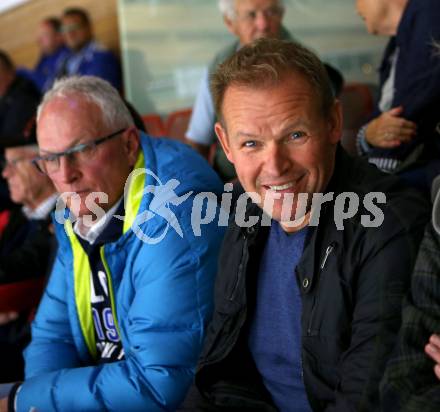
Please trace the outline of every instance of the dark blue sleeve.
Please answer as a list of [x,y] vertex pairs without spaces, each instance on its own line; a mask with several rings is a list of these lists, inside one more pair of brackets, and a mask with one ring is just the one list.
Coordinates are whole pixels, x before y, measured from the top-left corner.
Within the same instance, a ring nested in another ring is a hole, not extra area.
[[421,1],[413,0],[408,3],[407,9],[400,25],[397,37],[397,45],[399,49],[398,63],[396,71],[395,95],[393,101],[393,107],[402,105],[404,109],[404,117],[419,122],[426,119],[427,115],[426,110],[430,110],[434,104],[438,110],[437,104],[440,100],[440,4],[437,0],[427,0]]
[[122,89],[121,72],[120,65],[118,60],[111,52],[107,51],[102,51],[95,54],[92,62],[88,64],[86,70],[81,74],[94,75],[104,79],[111,83],[117,90],[121,91]]

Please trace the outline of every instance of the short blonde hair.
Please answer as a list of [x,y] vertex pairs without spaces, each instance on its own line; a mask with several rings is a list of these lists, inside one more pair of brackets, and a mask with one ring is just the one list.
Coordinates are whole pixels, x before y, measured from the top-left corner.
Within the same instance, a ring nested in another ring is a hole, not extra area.
[[231,86],[242,86],[256,88],[263,88],[278,84],[288,75],[296,73],[302,75],[310,85],[320,104],[323,115],[328,117],[334,102],[334,98],[329,77],[322,62],[313,52],[296,42],[276,39],[262,38],[244,46],[223,63],[218,66],[211,79],[211,90],[218,119],[222,121],[222,106],[226,89]]

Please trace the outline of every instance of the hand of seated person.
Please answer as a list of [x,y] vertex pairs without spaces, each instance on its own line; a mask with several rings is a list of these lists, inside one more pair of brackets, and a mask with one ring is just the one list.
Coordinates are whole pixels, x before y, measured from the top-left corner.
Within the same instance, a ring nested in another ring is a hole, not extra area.
[[19,314],[16,312],[10,311],[12,312],[0,312],[0,326],[4,325],[18,318]]
[[439,380],[440,378],[440,335],[433,334],[430,338],[429,343],[425,346],[425,350],[426,354],[432,358],[436,363],[435,368],[434,366],[434,371]]
[[393,148],[399,146],[402,142],[406,142],[412,139],[416,135],[417,127],[414,122],[404,119],[401,115],[403,111],[403,107],[399,106],[383,113],[379,116],[368,123],[365,133],[365,138],[370,145],[383,148]]

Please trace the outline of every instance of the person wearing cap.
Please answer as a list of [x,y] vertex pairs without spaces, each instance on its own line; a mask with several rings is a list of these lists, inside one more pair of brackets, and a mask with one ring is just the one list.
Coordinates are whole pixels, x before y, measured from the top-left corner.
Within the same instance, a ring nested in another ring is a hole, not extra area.
[[[50,266],[55,247],[54,237],[51,228],[50,212],[54,209],[57,197],[55,189],[50,179],[38,171],[32,163],[32,159],[38,155],[38,147],[35,140],[24,140],[11,140],[1,145],[4,149],[4,159],[2,163],[2,176],[7,181],[11,199],[16,206],[10,210],[1,212],[6,221],[0,236],[0,284],[12,283],[34,278],[46,276]],[[0,382],[23,379],[23,361],[21,353],[29,341],[30,335],[28,324],[29,313],[7,312],[0,312],[0,357],[2,366],[0,370]]]

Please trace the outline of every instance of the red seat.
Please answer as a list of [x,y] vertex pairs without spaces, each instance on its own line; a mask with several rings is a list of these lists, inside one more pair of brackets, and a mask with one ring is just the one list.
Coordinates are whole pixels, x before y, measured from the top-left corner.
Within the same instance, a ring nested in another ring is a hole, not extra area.
[[152,136],[159,137],[164,136],[166,135],[166,131],[164,123],[160,115],[155,113],[150,113],[152,114],[147,114],[143,116],[141,116],[148,134]]
[[46,279],[43,275],[43,277],[17,282],[0,285],[0,312],[23,312],[29,310],[31,310],[37,306],[39,302],[45,286]]
[[179,140],[184,141],[185,137],[185,133],[187,129],[191,117],[192,109],[190,108],[176,111],[170,113],[166,121],[165,125],[166,135],[171,138]]

